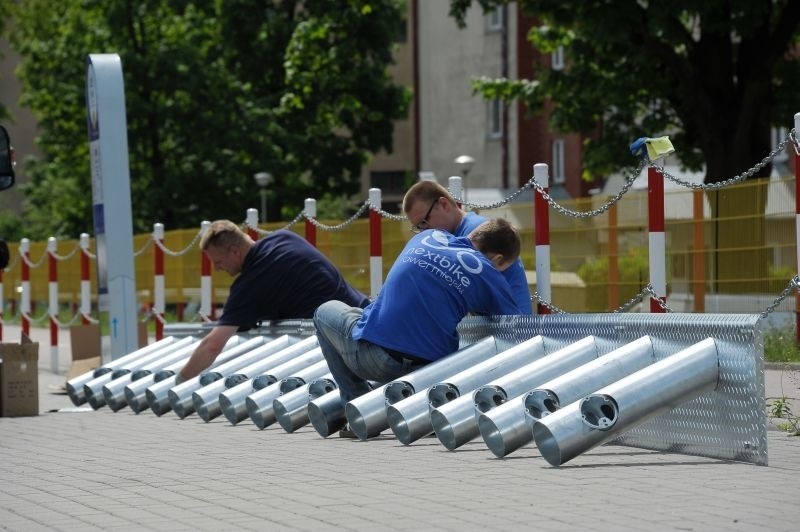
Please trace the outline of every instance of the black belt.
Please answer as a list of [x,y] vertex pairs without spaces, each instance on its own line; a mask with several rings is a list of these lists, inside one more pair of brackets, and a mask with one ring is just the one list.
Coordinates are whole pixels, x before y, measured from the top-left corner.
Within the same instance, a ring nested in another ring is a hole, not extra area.
[[389,356],[401,364],[405,358],[417,364],[424,365],[428,364],[432,361],[417,357],[395,350],[390,349],[383,347]]

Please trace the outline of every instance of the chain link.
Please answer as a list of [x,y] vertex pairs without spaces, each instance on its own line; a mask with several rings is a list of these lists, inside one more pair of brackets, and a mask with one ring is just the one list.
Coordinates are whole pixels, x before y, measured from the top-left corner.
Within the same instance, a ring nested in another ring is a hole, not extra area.
[[150,239],[148,239],[140,250],[134,252],[134,257],[137,257],[142,255],[149,247],[154,241],[151,237]]
[[797,136],[797,133],[794,128],[788,134],[790,140],[792,141],[795,152],[797,156],[800,156],[800,141]]
[[502,207],[511,202],[526,190],[532,188],[535,181],[532,177],[527,183],[501,201],[491,204],[485,205],[467,202],[458,197],[454,196],[455,200],[465,206],[471,207],[477,210],[490,210]]
[[66,255],[60,255],[56,252],[52,252],[52,256],[56,259],[60,261],[64,261],[68,260],[74,256],[76,252],[80,249],[80,247],[79,243],[76,243],[74,249]]
[[48,255],[48,252],[43,253],[43,254],[37,262],[31,262],[29,258],[25,254],[20,252],[18,255],[30,268],[35,269],[41,266]]
[[162,241],[156,239],[152,239],[148,241],[148,245],[153,242],[165,253],[171,256],[180,256],[185,254],[194,247],[200,238],[202,231],[198,231],[195,235],[190,243],[186,247],[179,251],[174,251],[169,249],[164,245]]
[[780,294],[773,302],[773,303],[766,308],[760,315],[760,319],[764,319],[777,308],[784,299],[789,296],[792,291],[800,286],[800,278],[796,276],[792,279],[791,279],[787,285]]
[[323,230],[330,231],[340,231],[351,224],[365,212],[369,205],[369,201],[365,200],[358,210],[347,220],[337,225],[332,226],[323,224],[314,218],[308,217],[307,219],[315,226]]
[[251,229],[257,233],[260,237],[264,237],[275,232],[279,230],[287,230],[304,218],[307,218],[305,211],[301,211],[295,218],[284,226],[278,229],[274,230],[268,230],[262,229],[256,226],[252,226],[245,221],[240,225],[244,230]]
[[78,312],[67,322],[65,323],[60,322],[56,316],[50,316],[53,320],[60,329],[67,329],[73,325],[83,316],[82,313]]
[[405,222],[409,219],[404,215],[399,215],[393,214],[381,209],[376,209],[370,205],[370,208],[384,218],[391,220],[401,222]]
[[529,182],[557,212],[569,217],[582,218],[590,218],[604,213],[620,200],[629,190],[641,172],[648,164],[643,158],[636,170],[627,177],[625,183],[619,193],[605,204],[596,209],[588,211],[577,211],[565,208],[555,201],[533,177]]
[[651,165],[668,179],[681,186],[693,189],[706,190],[716,190],[746,179],[750,178],[758,171],[768,164],[778,155],[784,151],[787,143],[791,140],[795,145],[795,150],[798,151],[794,128],[792,129],[782,141],[765,157],[759,162],[748,170],[727,180],[708,184],[700,183],[693,183],[679,179],[665,171],[663,167]]
[[81,317],[87,320],[89,323],[94,324],[99,324],[99,320],[95,319],[90,315],[86,313],[81,313]]
[[26,312],[22,312],[21,314],[23,318],[27,319],[30,323],[38,324],[49,318],[49,313],[46,312],[41,316],[37,318],[34,318],[27,313]]
[[561,314],[566,314],[565,311],[555,306],[550,302],[544,299],[539,295],[537,291],[533,291],[532,298],[540,303],[550,310],[552,313]]

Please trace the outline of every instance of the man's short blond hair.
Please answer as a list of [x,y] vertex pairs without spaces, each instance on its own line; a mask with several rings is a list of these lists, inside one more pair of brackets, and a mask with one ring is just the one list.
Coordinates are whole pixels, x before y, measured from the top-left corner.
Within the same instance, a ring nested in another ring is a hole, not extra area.
[[212,246],[221,248],[231,246],[239,246],[248,241],[248,235],[241,230],[238,225],[229,220],[216,220],[211,223],[200,239],[200,249],[204,251]]
[[403,211],[406,215],[411,210],[416,203],[421,202],[427,205],[431,204],[439,198],[443,197],[447,199],[453,206],[457,206],[457,202],[447,188],[434,181],[420,181],[410,187],[404,196],[403,201]]

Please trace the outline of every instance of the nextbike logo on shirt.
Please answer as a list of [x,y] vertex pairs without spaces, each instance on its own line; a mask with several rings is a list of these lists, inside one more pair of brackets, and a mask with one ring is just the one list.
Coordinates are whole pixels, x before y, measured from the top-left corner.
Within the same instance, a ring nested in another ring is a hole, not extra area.
[[471,284],[471,275],[476,275],[481,273],[484,267],[477,251],[469,249],[452,250],[449,246],[448,234],[438,231],[434,231],[420,241],[421,246],[410,247],[405,252],[403,262],[414,264],[421,268],[442,278],[450,286],[456,289],[460,293]]

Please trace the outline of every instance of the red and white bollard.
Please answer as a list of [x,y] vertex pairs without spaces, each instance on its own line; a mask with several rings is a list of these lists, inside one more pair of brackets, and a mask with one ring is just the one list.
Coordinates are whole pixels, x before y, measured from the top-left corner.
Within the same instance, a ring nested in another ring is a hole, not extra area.
[[[537,189],[534,196],[534,220],[537,292],[541,300],[552,303],[551,273],[550,268],[550,242],[549,219],[549,205],[541,192]],[[544,191],[549,193],[549,177],[548,164],[538,163],[533,166],[534,178],[541,186]],[[537,301],[537,314],[550,314],[550,309],[543,303]]]
[[89,317],[91,314],[91,293],[90,268],[89,235],[86,233],[81,233],[79,242],[81,250],[80,261],[81,267],[80,296],[80,310],[82,317],[82,322],[85,326],[90,323]]
[[30,240],[24,237],[20,242],[19,252],[21,257],[21,300],[20,304],[21,322],[21,327],[22,331],[25,335],[30,336],[30,318],[31,307],[30,284],[30,271],[28,263],[30,247]]
[[[666,278],[665,255],[665,222],[664,199],[664,175],[650,165],[648,169],[648,210],[649,232],[649,259],[650,281],[652,287],[662,302],[666,302]],[[658,300],[651,296],[650,301],[650,311],[654,313],[665,313],[664,309]]]
[[[205,252],[201,250],[201,285],[200,289],[201,293],[200,313],[204,320],[213,320],[212,301],[212,289],[211,266],[211,262]],[[203,221],[201,224],[201,237],[210,228],[210,221]]]
[[57,242],[54,237],[50,237],[47,242],[48,264],[49,275],[48,294],[48,306],[50,337],[51,365],[51,371],[54,375],[59,373],[58,368],[59,363],[58,348],[58,333],[59,329],[57,317],[58,315],[58,291],[57,254]]
[[160,223],[155,223],[153,227],[153,239],[155,243],[154,258],[154,297],[153,312],[155,316],[155,339],[160,341],[163,337],[163,318],[165,311],[165,288],[164,265],[164,252],[162,248],[164,237],[164,225]]
[[249,208],[246,212],[246,218],[247,234],[255,241],[259,240],[259,234],[257,230],[258,226],[258,217],[259,215],[257,210],[253,208]]
[[317,230],[316,226],[313,222],[317,215],[316,200],[312,198],[306,198],[304,203],[305,223],[305,235],[306,239],[312,246],[316,247],[316,239],[317,235],[316,230]]
[[381,226],[382,218],[379,211],[382,207],[381,189],[372,187],[369,191],[369,200],[370,204],[369,217],[370,249],[370,280],[371,298],[376,298],[382,287],[382,228]]

